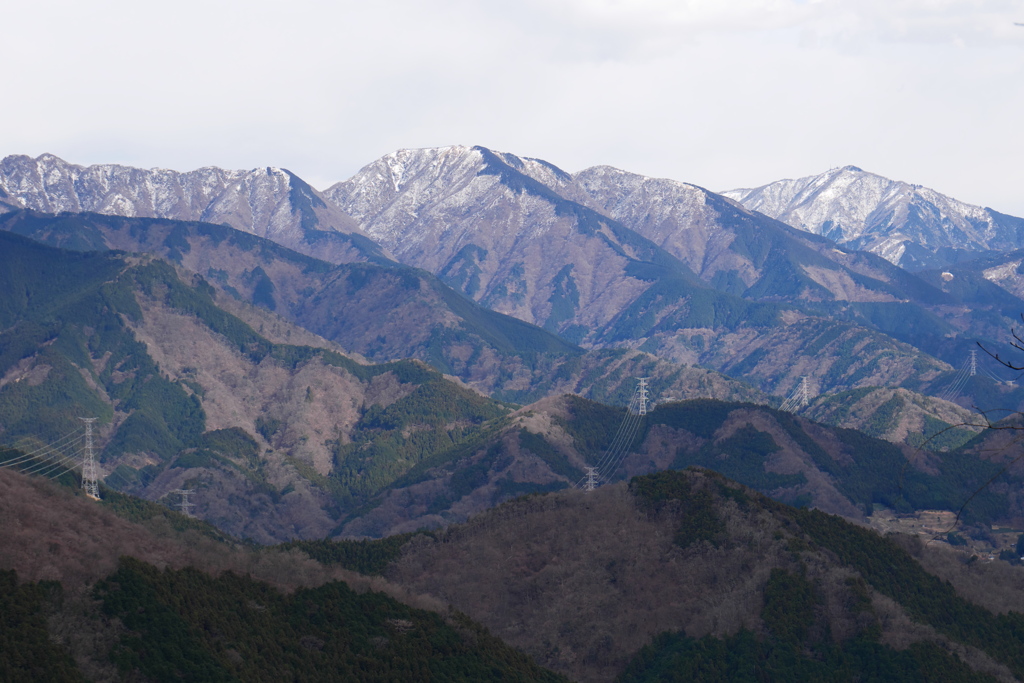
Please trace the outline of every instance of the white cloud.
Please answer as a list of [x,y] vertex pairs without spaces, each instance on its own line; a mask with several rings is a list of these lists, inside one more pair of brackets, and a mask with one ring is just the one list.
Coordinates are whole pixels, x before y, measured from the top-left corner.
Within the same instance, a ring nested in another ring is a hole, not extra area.
[[85,3],[44,0],[10,7],[4,44],[6,103],[0,110],[1,153],[54,153],[79,163],[119,162],[184,169],[211,164],[236,167],[285,165],[320,187],[347,176],[372,159],[395,148],[462,143],[483,145],[549,160],[572,171],[602,162],[722,189],[812,173],[847,163],[930,186],[966,200],[1024,216],[1020,111],[1024,110],[1024,30],[1022,2],[950,0],[526,0],[517,3],[458,0],[384,0],[380,2],[182,2],[162,8],[125,0]]

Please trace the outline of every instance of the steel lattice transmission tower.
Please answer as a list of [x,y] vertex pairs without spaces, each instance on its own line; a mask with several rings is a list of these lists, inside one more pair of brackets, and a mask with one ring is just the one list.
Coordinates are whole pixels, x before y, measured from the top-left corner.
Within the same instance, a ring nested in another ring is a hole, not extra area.
[[780,409],[784,411],[795,412],[809,405],[810,397],[808,386],[807,378],[803,377],[799,385],[793,392],[791,396],[782,403]]
[[598,475],[598,468],[594,467],[586,467],[587,473],[584,488],[585,491],[592,491],[599,486]]
[[86,432],[85,455],[82,467],[82,486],[87,496],[96,500],[100,500],[99,491],[99,474],[97,465],[95,461],[93,443],[93,424],[98,418],[78,418],[86,424]]
[[638,388],[639,400],[638,415],[647,415],[647,404],[649,397],[647,385],[649,378],[644,377],[642,378],[638,378],[639,384]]
[[177,489],[171,492],[180,495],[180,500],[178,506],[181,512],[187,517],[193,517],[191,510],[195,505],[189,501],[189,495],[195,494],[195,490],[191,489]]

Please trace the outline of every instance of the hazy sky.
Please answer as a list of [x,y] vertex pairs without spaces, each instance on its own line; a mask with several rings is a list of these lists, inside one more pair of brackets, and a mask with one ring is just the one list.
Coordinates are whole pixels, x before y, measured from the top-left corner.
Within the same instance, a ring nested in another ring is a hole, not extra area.
[[122,0],[66,1],[8,2],[4,12],[4,100],[0,110],[0,155],[51,153],[79,164],[108,163],[187,170],[206,165],[241,168],[271,165],[288,168],[322,189],[395,148],[477,144],[549,161],[571,172],[600,163],[722,190],[817,173],[846,164],[933,188],[965,201],[1024,216],[1024,31],[1024,2],[997,0],[607,0],[272,2],[263,0],[156,3]]

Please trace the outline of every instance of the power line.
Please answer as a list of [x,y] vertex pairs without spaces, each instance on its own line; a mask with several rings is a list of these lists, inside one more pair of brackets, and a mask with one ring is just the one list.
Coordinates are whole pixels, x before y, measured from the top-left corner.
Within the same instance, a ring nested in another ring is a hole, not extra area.
[[624,417],[611,443],[596,466],[586,468],[587,474],[576,483],[576,488],[591,491],[603,483],[607,483],[627,455],[642,422],[648,411],[649,394],[648,385],[649,377],[638,378],[638,385],[632,396]]
[[19,469],[23,474],[48,476],[53,470],[61,466],[65,466],[69,469],[73,468],[79,456],[74,446],[85,437],[83,435],[74,441],[66,443],[43,454],[34,456],[31,463],[22,463]]
[[627,412],[611,444],[605,452],[601,460],[597,466],[599,472],[605,470],[607,465],[615,458],[618,453],[631,443],[629,435],[632,430],[633,422],[638,419],[637,405],[638,403],[638,397],[635,392],[632,399],[627,409]]
[[972,377],[976,376],[977,372],[977,363],[976,350],[972,350],[969,356],[959,370],[950,384],[938,397],[943,400],[953,402],[958,398],[960,394]]
[[85,437],[82,435],[73,441],[65,443],[55,448],[51,448],[46,451],[41,453],[37,451],[35,455],[29,456],[23,456],[3,463],[2,467],[17,467],[20,471],[31,473],[35,470],[43,468],[54,462],[54,458],[61,459],[66,459],[75,455],[67,456],[67,450],[71,449],[80,441]]
[[[78,429],[76,429],[55,442],[47,444],[28,452],[21,451],[20,447],[16,445],[8,447],[20,451],[21,455],[10,460],[0,463],[0,468],[14,466],[22,462],[36,459],[39,457],[46,457],[46,452],[50,452],[81,441],[85,435],[80,433]],[[77,437],[72,441],[68,442],[72,437]]]
[[[54,442],[43,445],[0,464],[0,468],[8,468],[17,467],[23,474],[51,478],[55,478],[76,467],[81,461],[82,486],[87,496],[99,501],[99,468],[95,458],[93,435],[93,425],[98,418],[79,418],[86,426],[83,434],[76,429]],[[77,452],[76,445],[85,440],[84,453]]]
[[20,469],[23,467],[32,467],[40,461],[51,457],[55,454],[63,455],[64,451],[61,449],[72,448],[84,438],[84,434],[73,441],[64,444],[56,448],[52,448],[43,453],[37,452],[31,456],[21,456],[0,464],[0,468],[17,467]]
[[73,452],[58,460],[53,460],[41,463],[31,468],[21,470],[23,474],[53,478],[73,469],[78,459],[78,454]]

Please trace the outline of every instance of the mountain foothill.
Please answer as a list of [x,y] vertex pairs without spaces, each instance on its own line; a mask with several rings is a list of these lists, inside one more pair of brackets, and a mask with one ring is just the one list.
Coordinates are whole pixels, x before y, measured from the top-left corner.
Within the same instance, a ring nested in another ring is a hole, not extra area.
[[[1024,397],[1010,368],[1020,355],[1015,335],[1024,309],[1024,220],[848,166],[825,174],[722,193],[601,165],[570,174],[547,162],[471,146],[390,153],[322,192],[284,168],[171,170],[71,164],[51,155],[0,160],[0,511],[4,563],[0,567],[0,678],[7,680],[513,680],[1019,680],[1024,597],[1019,587],[1024,480],[1016,446]],[[101,501],[81,493],[82,417],[92,417]],[[925,522],[929,514],[954,521],[947,530]]]

